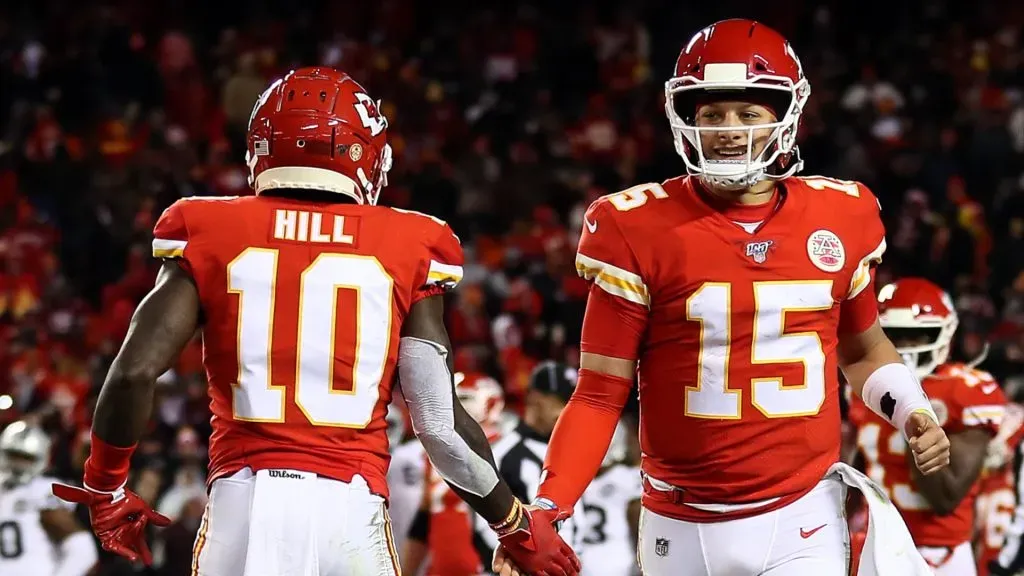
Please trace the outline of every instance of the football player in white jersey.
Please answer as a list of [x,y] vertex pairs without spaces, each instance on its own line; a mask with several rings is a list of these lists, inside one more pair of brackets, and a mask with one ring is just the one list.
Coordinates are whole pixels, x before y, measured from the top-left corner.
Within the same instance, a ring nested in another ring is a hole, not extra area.
[[582,497],[586,519],[581,576],[631,576],[640,572],[636,559],[636,551],[642,482],[639,466],[639,449],[636,424],[620,420],[617,426],[610,446],[600,470]]
[[17,421],[7,426],[0,434],[0,575],[81,576],[89,572],[96,563],[98,556],[93,537],[73,516],[73,505],[69,505],[52,495],[50,486],[55,479],[41,476],[48,464],[50,440],[42,430],[23,421]]
[[395,399],[389,407],[387,417],[391,459],[387,474],[389,494],[388,512],[390,516],[395,549],[402,550],[410,527],[422,500],[425,463],[425,452],[420,442],[413,439],[406,439],[406,429],[402,409],[397,405],[404,400]]

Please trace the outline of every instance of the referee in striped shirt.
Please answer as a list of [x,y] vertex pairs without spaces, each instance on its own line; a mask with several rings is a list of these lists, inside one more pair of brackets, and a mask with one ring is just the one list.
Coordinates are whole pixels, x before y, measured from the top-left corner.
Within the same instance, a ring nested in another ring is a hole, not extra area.
[[[577,382],[577,369],[550,360],[537,365],[531,374],[523,417],[515,428],[491,446],[499,473],[509,485],[514,495],[524,502],[532,502],[536,497],[549,439],[559,415],[569,401]],[[476,516],[474,520],[474,541],[485,567],[490,567],[492,555],[497,543],[495,534],[480,517]],[[559,535],[579,553],[585,526],[578,525],[585,517],[580,502],[573,516],[562,525]]]

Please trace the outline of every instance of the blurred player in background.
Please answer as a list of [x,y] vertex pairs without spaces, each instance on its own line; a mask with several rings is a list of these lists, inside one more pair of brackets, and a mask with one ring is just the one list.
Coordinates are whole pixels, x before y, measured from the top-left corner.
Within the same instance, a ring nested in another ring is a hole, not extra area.
[[388,449],[386,414],[394,382],[399,379],[414,430],[441,476],[484,518],[529,570],[576,574],[577,558],[551,527],[552,513],[538,514],[535,522],[497,474],[485,433],[456,400],[450,373],[451,350],[443,319],[443,295],[461,280],[463,255],[459,241],[446,223],[425,215],[375,206],[392,161],[380,104],[348,75],[328,68],[302,68],[272,83],[256,102],[249,121],[246,158],[255,197],[181,199],[164,212],[154,228],[153,255],[165,259],[153,290],[137,308],[126,340],[112,364],[96,405],[90,457],[85,465],[85,490],[55,485],[55,493],[90,506],[93,527],[105,549],[148,562],[150,556],[143,534],[147,522],[168,523],[124,486],[131,456],[150,416],[155,378],[167,369],[199,328],[203,331],[204,363],[209,379],[213,432],[210,442],[210,500],[194,549],[193,571],[207,576],[271,574],[320,575],[400,573],[386,509]]
[[389,406],[387,415],[390,453],[391,457],[387,474],[387,481],[389,493],[388,509],[396,550],[403,550],[407,534],[422,500],[424,467],[426,459],[422,444],[413,437],[405,422],[404,400],[396,397]]
[[[645,481],[639,550],[642,569],[652,575],[758,574],[839,576],[848,573],[848,535],[844,517],[845,483],[874,491],[862,475],[840,463],[839,368],[857,392],[888,426],[908,435],[919,467],[929,474],[948,464],[948,443],[917,380],[878,326],[873,284],[874,270],[886,247],[877,199],[863,184],[823,177],[796,177],[802,166],[795,141],[811,88],[790,42],[768,26],[748,20],[724,20],[699,31],[683,48],[665,88],[666,113],[687,174],[661,183],[642,184],[595,201],[587,211],[576,260],[579,273],[591,282],[581,339],[581,368],[578,386],[554,433],[536,506],[568,515],[600,467],[621,412],[638,376]],[[928,569],[918,556],[892,554],[886,537],[872,551],[872,569],[894,573]],[[881,527],[909,544],[909,536],[890,504],[878,500],[878,513],[892,520]]]
[[[476,576],[482,573],[486,565],[474,543],[473,514],[469,507],[450,489],[424,455],[420,456],[424,462],[425,476],[419,509],[409,529],[405,546],[401,550],[401,565],[404,572],[411,575],[420,574],[423,566],[429,567],[423,573],[432,576]],[[504,408],[503,389],[497,381],[483,374],[457,372],[454,377],[457,397],[467,411],[481,426],[491,443],[498,441],[501,414]]]
[[949,466],[923,477],[912,462],[904,436],[855,398],[851,406],[850,419],[857,429],[858,445],[865,458],[866,473],[886,489],[903,516],[922,555],[938,576],[970,576],[977,572],[972,546],[975,500],[979,492],[979,479],[987,447],[997,432],[1005,411],[1005,398],[999,384],[988,374],[964,364],[947,362],[958,320],[950,297],[930,281],[907,277],[884,287],[879,291],[880,323],[908,365],[915,370],[950,441],[951,460]]
[[583,545],[585,559],[581,573],[585,576],[631,576],[638,572],[639,567],[636,560],[636,551],[642,492],[642,481],[639,466],[640,456],[636,421],[624,417],[617,426],[607,454],[597,475],[584,493],[582,499],[585,515]]
[[986,576],[990,574],[1013,574],[1017,571],[1011,569],[1012,562],[1007,562],[1006,566],[1000,565],[998,559],[1005,544],[1009,550],[1015,546],[1006,540],[1013,521],[1016,504],[1015,475],[1014,470],[1020,444],[1024,434],[1024,406],[1010,402],[1007,407],[997,435],[989,444],[979,483],[979,491],[975,506],[974,548],[979,576]]
[[[536,365],[530,374],[522,418],[513,430],[503,433],[500,440],[493,445],[495,460],[501,476],[510,486],[514,494],[523,501],[529,501],[537,497],[537,491],[542,479],[542,468],[550,436],[576,385],[578,374],[577,370],[563,363],[547,360]],[[560,526],[559,535],[583,556],[587,553],[582,541],[586,529],[583,502],[579,501],[574,509],[575,516]],[[477,515],[475,528],[476,536],[475,540],[482,558],[490,560],[498,543],[492,531],[486,529],[486,525]]]
[[24,421],[14,421],[0,432],[0,574],[15,576],[82,576],[90,572],[98,559],[95,543],[91,534],[82,527],[73,515],[74,506],[69,506],[54,496],[50,488],[54,479],[42,475],[48,465],[51,445],[49,438],[44,431]]
[[990,443],[977,499],[975,544],[978,560],[978,572],[980,576],[1016,576],[1024,572],[1024,550],[1022,538],[1024,534],[1024,503],[1021,493],[1021,471],[1024,464],[1024,453],[1022,449],[1024,438],[1024,406],[1015,403],[1007,404],[1006,412],[998,434]]

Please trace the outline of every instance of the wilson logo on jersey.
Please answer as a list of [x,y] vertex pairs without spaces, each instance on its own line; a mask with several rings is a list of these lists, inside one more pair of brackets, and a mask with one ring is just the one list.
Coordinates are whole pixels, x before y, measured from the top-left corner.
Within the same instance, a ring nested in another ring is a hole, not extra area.
[[746,243],[746,256],[751,258],[758,264],[762,264],[766,261],[770,247],[773,245],[774,241],[770,240],[764,241]]

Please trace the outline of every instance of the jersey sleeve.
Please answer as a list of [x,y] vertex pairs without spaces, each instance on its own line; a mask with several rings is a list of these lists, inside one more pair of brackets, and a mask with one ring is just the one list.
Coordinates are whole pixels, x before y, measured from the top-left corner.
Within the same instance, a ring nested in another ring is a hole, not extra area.
[[860,237],[860,241],[855,244],[853,256],[857,263],[852,275],[847,292],[846,300],[853,300],[866,290],[873,282],[875,269],[882,259],[886,249],[885,231],[881,216],[881,209],[880,204],[874,194],[863,184],[857,183],[863,213],[857,220],[857,224],[863,231]]
[[425,261],[421,267],[422,272],[413,295],[413,302],[432,296],[445,293],[455,288],[463,277],[463,269],[464,257],[461,244],[458,238],[447,224],[438,221],[440,225],[440,229],[436,237],[427,247]]
[[851,257],[856,258],[849,285],[840,309],[839,332],[856,334],[864,331],[874,323],[878,315],[874,281],[876,268],[881,261],[886,249],[885,232],[880,213],[880,204],[872,192],[864,184],[856,183],[861,214],[856,220],[860,231],[859,240],[853,244]]
[[189,231],[185,216],[184,201],[179,200],[166,209],[161,215],[154,227],[152,245],[152,254],[154,258],[167,259],[176,259],[191,275],[193,266],[189,260]]
[[950,434],[972,429],[983,429],[996,436],[1006,410],[1006,398],[998,383],[988,373],[966,367],[959,367],[960,374],[951,376],[955,381],[949,397],[947,421],[942,427]]
[[642,335],[646,327],[651,300],[650,292],[642,273],[640,264],[607,203],[602,199],[592,204],[585,215],[584,226],[576,257],[577,273],[591,284],[581,335],[581,351],[631,360],[636,359]]

